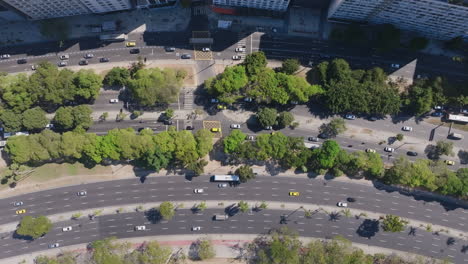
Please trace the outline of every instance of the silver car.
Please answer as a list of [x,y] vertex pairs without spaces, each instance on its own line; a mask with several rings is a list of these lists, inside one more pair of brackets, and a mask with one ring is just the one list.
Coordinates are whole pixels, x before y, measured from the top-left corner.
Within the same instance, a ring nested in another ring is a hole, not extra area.
[[240,129],[241,128],[240,124],[232,124],[229,126],[233,129]]

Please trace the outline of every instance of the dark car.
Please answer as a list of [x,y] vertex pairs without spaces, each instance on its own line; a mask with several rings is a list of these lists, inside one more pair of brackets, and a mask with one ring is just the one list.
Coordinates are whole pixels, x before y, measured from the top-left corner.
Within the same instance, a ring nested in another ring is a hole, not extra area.
[[82,60],[79,62],[80,63],[78,64],[83,66],[84,65],[88,65],[89,64],[87,60]]
[[165,47],[165,51],[168,52],[174,52],[175,51],[175,47]]
[[348,197],[347,200],[349,202],[356,202],[356,199],[352,197]]
[[418,153],[413,151],[408,151],[407,154],[409,156],[418,156]]
[[318,135],[319,138],[326,139],[331,138],[329,137],[331,136],[326,133],[322,133]]
[[173,123],[171,119],[166,119],[165,121],[164,119],[164,124],[167,125],[172,125]]
[[139,54],[140,53],[140,49],[131,49],[130,52],[130,54]]
[[189,125],[187,127],[186,125],[186,130],[194,130],[194,127]]
[[370,121],[376,121],[379,119],[375,116],[371,116],[367,119]]
[[21,59],[17,60],[17,63],[20,64],[26,64],[27,62],[27,60],[25,59]]
[[109,62],[109,58],[100,58],[100,60],[98,60],[102,63],[107,62]]
[[191,55],[189,54],[182,54],[181,58],[184,59],[191,59]]
[[443,113],[441,112],[434,112],[430,115],[436,117],[442,117],[443,115]]

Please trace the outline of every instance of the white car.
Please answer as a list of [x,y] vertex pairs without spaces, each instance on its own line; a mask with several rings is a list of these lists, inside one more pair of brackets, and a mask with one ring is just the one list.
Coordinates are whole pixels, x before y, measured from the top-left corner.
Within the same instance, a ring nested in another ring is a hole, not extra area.
[[37,67],[36,65],[31,65],[31,70],[35,71]]
[[356,118],[356,116],[351,114],[347,114],[346,116],[345,114],[345,118],[349,120],[355,120]]
[[254,99],[250,97],[246,97],[245,99],[244,97],[244,102],[252,102],[253,100]]
[[0,56],[1,59],[7,59],[11,57],[9,54],[4,54]]
[[234,50],[237,52],[245,52],[246,50],[246,49],[242,47],[239,47]]
[[228,186],[228,184],[226,183],[219,183],[218,186],[220,188],[227,188]]
[[251,135],[246,138],[251,141],[255,140],[255,137]]
[[348,204],[345,202],[338,202],[337,205],[339,207],[348,207]]
[[146,229],[147,228],[143,225],[141,226],[135,226],[135,231],[145,231]]
[[84,58],[89,59],[94,57],[94,54],[88,53],[90,54],[86,54],[84,57]]
[[109,102],[112,103],[117,103],[120,101],[117,99],[110,99]]
[[67,62],[66,61],[62,61],[58,63],[59,68],[60,67],[64,67],[67,66]]
[[87,192],[85,191],[81,191],[77,192],[77,195],[80,196],[86,196],[87,194]]
[[238,55],[234,55],[233,57],[232,55],[232,60],[241,60],[242,58],[242,57]]
[[241,128],[240,124],[232,124],[230,125],[231,129],[240,129]]
[[385,146],[384,151],[389,152],[394,152],[394,149],[390,147],[386,147]]
[[391,64],[391,67],[396,69],[400,68],[400,65],[398,64]]
[[201,51],[205,52],[209,52],[210,50],[210,48],[206,47],[201,49],[203,50]]
[[267,126],[263,129],[268,130],[272,130],[272,126]]
[[63,227],[62,230],[63,232],[67,232],[72,230],[72,226],[66,226],[68,227]]
[[371,149],[369,148],[365,150],[367,153],[376,153],[376,150],[375,149]]
[[60,246],[60,244],[58,243],[52,243],[54,244],[49,244],[48,247],[51,248],[56,248]]
[[432,109],[437,110],[443,110],[443,106],[434,106],[434,108]]
[[403,126],[402,129],[404,131],[411,131],[414,129],[411,127],[407,126]]
[[190,229],[193,231],[200,231],[201,229],[201,227],[199,226],[194,226]]
[[16,201],[18,202],[14,202],[13,205],[16,206],[20,206],[24,204],[22,201]]
[[194,193],[202,193],[205,191],[202,189],[194,189]]
[[68,60],[69,59],[69,55],[67,54],[63,54],[65,55],[61,55],[60,58],[62,60]]

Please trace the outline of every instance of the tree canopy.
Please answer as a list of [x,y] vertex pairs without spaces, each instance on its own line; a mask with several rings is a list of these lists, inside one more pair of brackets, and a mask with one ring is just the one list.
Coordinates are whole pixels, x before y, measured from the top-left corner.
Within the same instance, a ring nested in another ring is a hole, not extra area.
[[27,236],[33,238],[31,239],[36,239],[48,233],[52,228],[52,224],[50,220],[46,217],[44,216],[39,216],[35,217],[31,216],[24,216],[21,220],[18,228],[16,231],[16,233],[23,236]]
[[257,118],[262,127],[272,126],[276,124],[277,114],[278,116],[277,110],[273,108],[263,108],[259,110],[257,114]]

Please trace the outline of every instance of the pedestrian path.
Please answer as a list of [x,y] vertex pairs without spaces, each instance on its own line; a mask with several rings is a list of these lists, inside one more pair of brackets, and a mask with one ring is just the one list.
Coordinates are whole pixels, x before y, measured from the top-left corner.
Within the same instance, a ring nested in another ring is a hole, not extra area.
[[183,90],[184,95],[183,100],[183,110],[193,110],[194,96],[193,94],[196,87],[185,87]]
[[[248,37],[247,33],[243,32],[239,32],[238,35],[238,39],[239,39],[237,43],[237,48],[246,48],[247,41],[247,37]],[[238,52],[239,56],[240,54],[243,59],[244,59],[246,54],[246,50],[242,51],[244,52]]]

